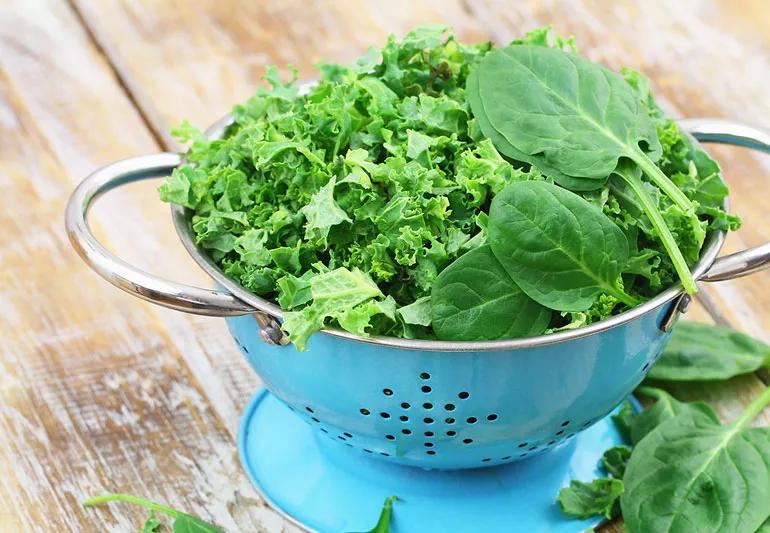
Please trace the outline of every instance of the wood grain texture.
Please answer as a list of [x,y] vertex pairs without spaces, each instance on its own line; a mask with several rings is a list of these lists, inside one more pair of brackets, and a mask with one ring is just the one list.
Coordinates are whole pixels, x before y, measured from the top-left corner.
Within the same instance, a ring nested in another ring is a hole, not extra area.
[[[78,503],[86,497],[110,490],[125,490],[144,494],[192,511],[235,531],[244,515],[237,507],[236,492],[254,500],[255,494],[240,469],[231,434],[239,411],[256,385],[218,321],[196,321],[168,311],[169,322],[148,305],[115,290],[89,271],[74,253],[63,232],[63,204],[78,179],[98,166],[133,154],[158,151],[158,147],[111,72],[108,62],[97,52],[69,6],[61,2],[19,1],[0,10],[0,217],[0,339],[0,531],[134,531],[145,513],[128,507],[85,512]],[[175,243],[166,208],[158,206],[153,184],[104,199],[94,218],[99,233],[133,260],[141,259],[157,271],[191,280],[203,278]],[[274,514],[252,504],[254,516],[246,521],[274,531],[284,525]],[[216,361],[217,354],[231,353],[236,366],[207,362],[204,352]],[[228,407],[230,386],[247,391],[237,405]],[[196,376],[216,376],[204,391]],[[217,379],[221,375],[248,376],[248,384],[241,378]]]
[[[287,2],[74,0],[71,7],[59,1],[19,1],[0,9],[0,191],[9,208],[0,213],[0,292],[0,335],[4,343],[0,366],[0,530],[132,531],[143,515],[127,507],[85,512],[77,504],[85,496],[113,488],[143,494],[210,518],[233,531],[296,531],[260,502],[239,469],[233,437],[241,410],[259,383],[229,339],[222,321],[159,310],[118,291],[92,275],[71,251],[60,226],[64,199],[78,178],[111,159],[176,147],[167,130],[184,118],[204,127],[254,91],[267,64],[295,64],[303,76],[312,76],[315,61],[350,62],[370,45],[381,45],[389,32],[402,34],[417,23],[446,22],[466,41],[493,39],[501,44],[529,29],[550,22],[559,32],[573,34],[590,56],[611,66],[628,65],[647,73],[667,110],[677,116],[716,115],[751,121],[770,116],[768,10],[760,0],[736,2],[530,1],[506,2],[446,1]],[[96,213],[97,232],[134,264],[181,281],[207,283],[180,247],[151,183],[106,198]],[[769,162],[737,149],[715,150],[730,182],[734,209],[747,219],[746,227],[727,242],[731,251],[770,237],[770,218],[765,207]],[[707,288],[707,302],[742,329],[768,339],[770,320],[770,273]],[[716,386],[676,387],[678,397],[709,399],[724,419],[731,419],[763,384],[750,375]],[[687,318],[711,319],[701,306]]]

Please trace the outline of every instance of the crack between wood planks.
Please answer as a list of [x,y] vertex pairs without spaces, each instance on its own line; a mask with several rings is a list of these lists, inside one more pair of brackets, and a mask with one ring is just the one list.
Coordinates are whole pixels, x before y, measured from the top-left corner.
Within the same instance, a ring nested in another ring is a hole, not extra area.
[[161,149],[171,151],[179,151],[180,147],[169,133],[168,125],[160,115],[131,75],[128,68],[121,59],[119,54],[110,47],[109,42],[94,25],[90,24],[88,18],[78,5],[76,0],[65,0],[85,32],[88,39],[99,54],[103,56],[118,85],[126,96],[155,141]]

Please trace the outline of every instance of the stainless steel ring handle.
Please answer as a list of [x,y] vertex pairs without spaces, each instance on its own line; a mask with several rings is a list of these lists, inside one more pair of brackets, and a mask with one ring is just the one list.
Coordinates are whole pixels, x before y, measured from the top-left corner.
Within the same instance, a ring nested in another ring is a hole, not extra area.
[[[679,125],[700,141],[705,142],[741,146],[761,151],[770,154],[770,132],[724,119],[705,118],[679,120]],[[728,280],[747,275],[766,268],[770,267],[770,242],[718,258],[700,280],[710,282]]]
[[181,161],[181,155],[174,153],[160,153],[125,159],[101,168],[84,179],[71,195],[66,208],[65,221],[67,234],[75,249],[88,265],[106,280],[123,290],[158,305],[190,313],[211,316],[231,316],[256,313],[256,309],[226,292],[200,288],[168,281],[134,267],[112,254],[99,243],[91,231],[87,222],[87,213],[93,201],[101,195],[119,186],[136,181],[168,175]]

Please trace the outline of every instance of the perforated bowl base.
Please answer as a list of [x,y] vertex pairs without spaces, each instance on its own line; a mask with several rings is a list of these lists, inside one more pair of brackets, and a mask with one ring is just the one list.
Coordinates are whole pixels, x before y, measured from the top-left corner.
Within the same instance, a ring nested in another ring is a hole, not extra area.
[[587,481],[598,475],[597,465],[604,450],[623,443],[608,416],[561,446],[534,458],[494,467],[454,471],[427,470],[391,464],[329,439],[319,438],[318,432],[267,391],[261,391],[252,400],[245,413],[239,433],[239,449],[242,463],[249,477],[268,503],[294,523],[312,531],[326,533],[370,530],[377,520],[384,499],[392,494],[399,498],[394,507],[391,533],[457,533],[487,531],[510,531],[513,523],[518,531],[578,532],[598,524],[600,520],[571,520],[561,514],[555,501],[559,488],[576,479]]

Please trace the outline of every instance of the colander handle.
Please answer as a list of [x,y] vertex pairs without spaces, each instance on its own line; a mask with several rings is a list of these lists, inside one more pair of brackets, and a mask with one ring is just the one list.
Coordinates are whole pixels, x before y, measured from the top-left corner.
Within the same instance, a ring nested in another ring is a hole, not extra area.
[[96,239],[87,222],[87,214],[94,200],[106,192],[128,183],[167,175],[182,162],[181,155],[167,152],[135,157],[115,162],[94,172],[83,180],[70,197],[65,211],[65,225],[68,236],[76,251],[90,267],[106,280],[124,291],[156,304],[173,309],[195,314],[220,317],[253,314],[261,327],[261,335],[266,342],[277,344],[286,344],[277,321],[227,292],[205,289],[168,281],[132,266],[110,252]]
[[[770,154],[770,132],[728,120],[712,118],[702,119],[685,119],[678,121],[679,125],[699,141],[709,143],[716,143],[746,147]],[[708,282],[721,281],[741,277],[770,267],[770,242],[722,257],[715,260],[711,267],[699,280]]]

